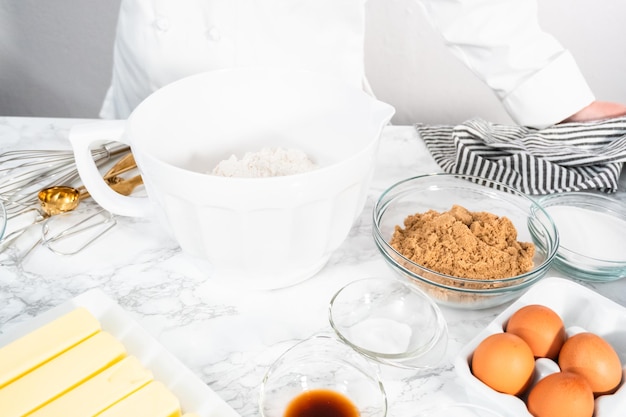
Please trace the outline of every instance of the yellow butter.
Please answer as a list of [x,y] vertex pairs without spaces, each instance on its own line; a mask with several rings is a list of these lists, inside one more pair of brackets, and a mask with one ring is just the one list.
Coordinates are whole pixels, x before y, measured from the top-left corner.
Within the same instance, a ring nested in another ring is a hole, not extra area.
[[153,381],[148,384],[104,411],[96,417],[180,417],[181,413],[180,404],[176,396],[159,381]]
[[153,378],[152,373],[144,367],[137,358],[129,356],[114,364],[78,386],[32,413],[27,417],[92,417],[135,391],[150,382]]
[[55,357],[99,331],[101,327],[97,319],[82,306],[70,312],[18,339],[0,349],[0,388],[40,365]]
[[90,337],[67,351],[0,389],[0,417],[21,417],[31,412],[76,386],[97,373],[122,359],[126,354],[124,346],[109,333],[101,331]]

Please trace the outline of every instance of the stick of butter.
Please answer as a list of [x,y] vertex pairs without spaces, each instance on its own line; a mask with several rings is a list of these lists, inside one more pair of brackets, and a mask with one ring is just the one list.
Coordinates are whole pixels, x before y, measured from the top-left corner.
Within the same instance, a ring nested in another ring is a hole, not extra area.
[[11,383],[0,389],[0,417],[21,417],[33,411],[83,382],[97,373],[122,359],[127,354],[124,346],[109,333],[101,331]]
[[84,308],[80,307],[66,314],[1,348],[0,349],[0,388],[15,380],[31,370],[55,357],[96,333],[102,328],[96,318]]
[[27,417],[92,417],[148,383],[153,379],[152,373],[144,367],[136,357],[128,356],[61,396],[32,413]]
[[99,417],[181,417],[181,412],[180,404],[176,396],[159,381],[153,381],[97,415]]

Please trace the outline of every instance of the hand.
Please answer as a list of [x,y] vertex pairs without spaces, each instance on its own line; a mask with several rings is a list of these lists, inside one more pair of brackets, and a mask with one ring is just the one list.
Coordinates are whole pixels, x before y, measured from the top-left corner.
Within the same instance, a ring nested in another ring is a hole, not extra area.
[[622,116],[626,116],[626,106],[618,103],[595,101],[589,105],[573,115],[562,121],[561,123],[576,122],[586,122],[607,119],[614,118]]

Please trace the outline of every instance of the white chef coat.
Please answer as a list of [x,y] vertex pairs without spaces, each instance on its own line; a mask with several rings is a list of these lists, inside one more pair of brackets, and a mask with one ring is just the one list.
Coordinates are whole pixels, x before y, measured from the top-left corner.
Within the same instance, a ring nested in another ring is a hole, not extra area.
[[[353,85],[366,88],[363,53],[365,17],[363,0],[122,0],[115,42],[112,81],[101,111],[102,118],[126,118],[141,101],[158,88],[187,75],[220,68],[257,65],[298,67],[331,74]],[[427,15],[442,35],[451,51],[493,89],[513,119],[521,125],[543,127],[562,120],[589,104],[594,98],[571,54],[551,36],[541,30],[538,24],[535,0],[421,0]]]
[[536,0],[420,0],[428,17],[444,38],[449,49],[456,56],[494,91],[511,117],[520,125],[534,127],[543,127],[558,123],[590,104],[595,98],[571,54],[553,37],[542,30],[539,25]]
[[126,118],[141,101],[158,88],[185,76],[204,71],[230,67],[253,66],[296,67],[329,74],[361,89],[364,78],[363,55],[364,33],[364,0],[122,0],[119,15],[115,43],[112,81],[100,114],[105,118]]

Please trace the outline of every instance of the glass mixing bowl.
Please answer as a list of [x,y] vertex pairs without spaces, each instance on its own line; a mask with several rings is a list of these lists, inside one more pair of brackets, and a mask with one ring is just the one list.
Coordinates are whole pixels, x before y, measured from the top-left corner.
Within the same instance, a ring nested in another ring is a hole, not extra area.
[[[418,287],[442,305],[465,309],[480,309],[499,305],[517,298],[546,274],[559,246],[559,234],[551,217],[535,200],[501,183],[479,177],[451,174],[430,174],[406,179],[391,186],[380,196],[373,209],[373,235],[375,243],[386,262],[401,278]],[[432,210],[441,212],[450,210],[453,205],[460,205],[473,212],[482,211],[508,217],[516,228],[518,241],[535,243],[535,250],[532,269],[520,275],[501,279],[470,279],[445,274],[432,270],[405,257],[389,243],[396,227],[403,225],[407,216]]]

